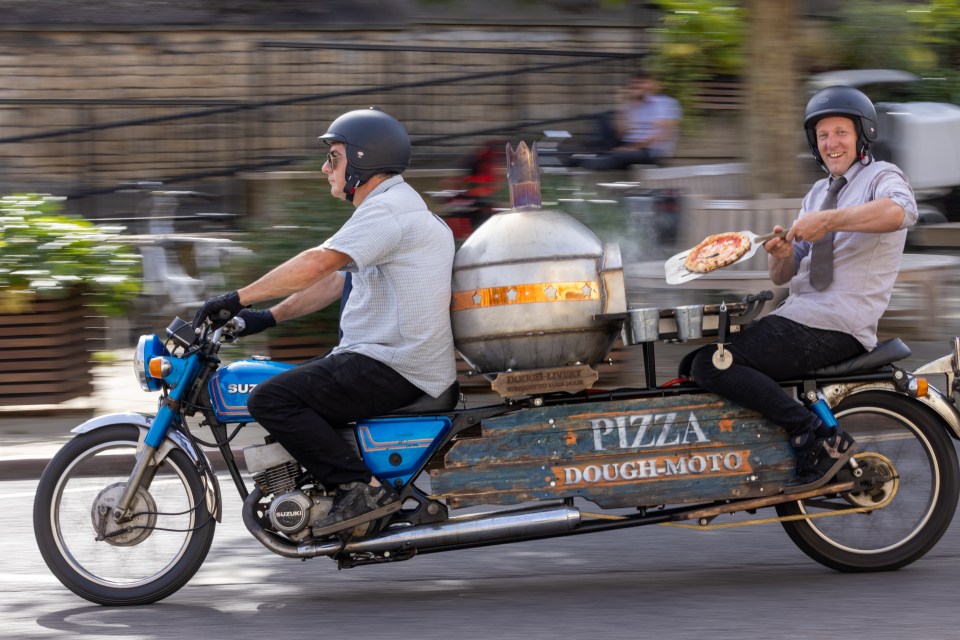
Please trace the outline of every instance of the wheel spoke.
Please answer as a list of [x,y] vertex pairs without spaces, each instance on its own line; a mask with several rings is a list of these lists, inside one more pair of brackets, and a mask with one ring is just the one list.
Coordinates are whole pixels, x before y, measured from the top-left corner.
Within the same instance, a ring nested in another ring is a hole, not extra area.
[[[59,502],[55,514],[57,542],[77,571],[87,574],[91,580],[117,586],[134,585],[153,579],[174,565],[183,553],[189,540],[189,533],[157,531],[151,527],[158,525],[156,518],[136,517],[129,523],[116,523],[111,514],[106,517],[105,533],[114,532],[128,524],[147,527],[122,536],[113,536],[97,541],[96,506],[105,487],[115,486],[118,490],[113,492],[117,498],[127,478],[122,476],[96,476],[91,471],[98,468],[102,452],[95,452],[75,465],[69,475],[62,479]],[[136,512],[153,507],[163,512],[182,512],[192,507],[189,492],[174,468],[158,473],[148,492],[141,491],[134,500],[132,511]],[[184,530],[193,526],[193,518],[189,515],[165,517],[160,527]]]
[[835,411],[841,427],[854,437],[861,448],[855,457],[860,464],[864,479],[872,481],[843,496],[844,502],[809,501],[789,503],[777,508],[781,515],[815,514],[838,508],[857,508],[866,511],[842,516],[784,523],[784,527],[801,549],[816,560],[837,569],[855,571],[895,569],[916,560],[932,547],[950,524],[957,502],[958,474],[956,453],[940,421],[914,401],[890,393],[867,392],[846,398]]
[[899,485],[897,498],[886,509],[861,517],[854,517],[833,522],[818,522],[811,526],[835,544],[866,553],[880,552],[905,543],[920,531],[931,515],[935,505],[939,483],[939,471],[931,453],[931,443],[921,434],[909,431],[911,427],[898,416],[887,412],[863,412],[844,416],[842,425],[868,453],[879,454],[895,462],[897,472],[903,477]]
[[107,604],[146,603],[165,597],[184,584],[199,567],[209,548],[215,524],[207,512],[202,483],[188,457],[182,451],[173,450],[153,472],[149,487],[138,488],[129,507],[128,516],[118,521],[113,511],[124,491],[137,449],[137,428],[112,427],[74,439],[53,460],[41,479],[34,514],[38,542],[47,564],[68,587],[92,601]]

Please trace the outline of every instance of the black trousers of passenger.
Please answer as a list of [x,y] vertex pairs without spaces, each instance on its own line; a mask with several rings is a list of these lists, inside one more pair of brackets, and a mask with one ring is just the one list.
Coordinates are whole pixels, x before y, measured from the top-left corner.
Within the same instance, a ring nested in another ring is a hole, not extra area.
[[295,368],[277,375],[258,385],[250,395],[248,405],[251,415],[319,481],[329,487],[356,481],[369,482],[372,474],[355,451],[338,432],[337,428],[352,422],[382,415],[408,404],[424,393],[387,365],[363,355],[352,353],[340,353],[310,360]]
[[728,348],[733,356],[733,364],[726,370],[718,370],[711,361],[716,345],[708,345],[688,356],[689,371],[697,384],[707,390],[718,394],[744,407],[757,411],[771,421],[784,427],[793,436],[816,430],[821,424],[820,419],[807,407],[788,394],[776,381],[796,378],[815,370],[865,353],[864,347],[851,335],[841,332],[812,328],[778,316],[767,316],[747,326],[741,332],[730,334]]

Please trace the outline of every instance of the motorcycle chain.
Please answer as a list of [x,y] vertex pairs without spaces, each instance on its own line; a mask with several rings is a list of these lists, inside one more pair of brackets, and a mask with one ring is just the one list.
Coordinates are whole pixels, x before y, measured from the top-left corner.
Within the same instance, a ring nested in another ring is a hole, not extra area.
[[698,530],[707,530],[724,529],[738,527],[816,519],[830,517],[872,512],[885,508],[892,500],[895,494],[891,494],[887,499],[875,505],[868,507],[855,507],[848,509],[821,512],[809,514],[800,514],[748,520],[740,522],[735,522],[716,524],[693,524],[678,522],[670,522],[658,523],[659,525]]
[[[767,524],[809,520],[831,517],[867,513],[880,510],[888,506],[896,495],[896,491],[892,491],[885,499],[874,505],[814,513],[753,519],[744,521],[715,524],[704,522],[693,524],[681,522],[664,522],[656,524],[663,526],[700,530],[704,531]],[[630,517],[605,514],[581,513],[583,517],[608,520],[624,520]]]

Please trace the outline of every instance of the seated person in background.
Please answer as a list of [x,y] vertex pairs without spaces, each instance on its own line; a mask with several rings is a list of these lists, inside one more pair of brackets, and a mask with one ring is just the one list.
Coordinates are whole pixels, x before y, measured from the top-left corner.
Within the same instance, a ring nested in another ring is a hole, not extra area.
[[613,134],[618,142],[611,150],[600,153],[576,158],[576,165],[595,170],[621,170],[635,164],[658,164],[673,155],[677,142],[682,111],[679,102],[673,98],[660,93],[660,83],[645,71],[641,70],[634,73],[617,110]]

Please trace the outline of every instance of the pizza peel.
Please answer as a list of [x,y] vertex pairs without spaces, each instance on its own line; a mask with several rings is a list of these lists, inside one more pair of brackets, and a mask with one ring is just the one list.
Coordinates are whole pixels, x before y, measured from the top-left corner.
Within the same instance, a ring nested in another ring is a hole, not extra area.
[[[680,284],[700,277],[711,271],[697,272],[688,270],[684,265],[686,258],[695,247],[679,253],[666,260],[664,265],[667,284]],[[750,242],[750,248],[737,260],[725,266],[729,266],[743,262],[751,258],[764,243],[778,235],[782,238],[786,235],[786,231],[772,232],[760,236],[750,231],[740,231]]]

